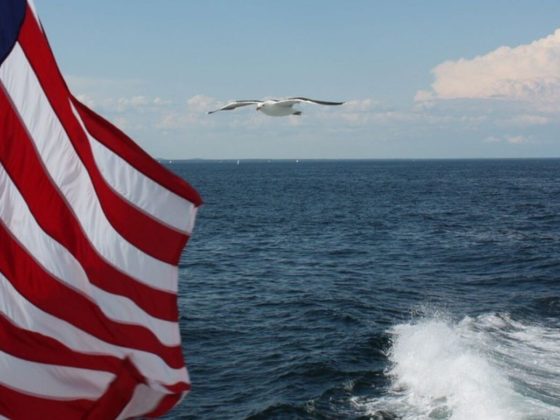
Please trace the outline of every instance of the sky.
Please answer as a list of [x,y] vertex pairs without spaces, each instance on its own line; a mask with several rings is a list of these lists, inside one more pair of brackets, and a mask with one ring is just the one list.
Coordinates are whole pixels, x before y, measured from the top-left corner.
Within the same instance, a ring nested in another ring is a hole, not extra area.
[[[34,0],[37,9],[62,72],[75,96],[120,128],[155,157],[169,159],[246,159],[512,158],[560,157],[560,0],[434,0],[430,1],[356,0]],[[283,98],[301,96],[330,101],[346,101],[343,106],[331,107],[301,104],[302,116],[271,118],[249,107],[207,115],[209,111],[237,99]]]

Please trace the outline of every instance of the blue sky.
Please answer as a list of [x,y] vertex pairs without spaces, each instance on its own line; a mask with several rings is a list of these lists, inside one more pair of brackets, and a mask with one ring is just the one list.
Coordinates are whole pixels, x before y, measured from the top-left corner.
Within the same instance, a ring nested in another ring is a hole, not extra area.
[[[559,0],[428,1],[210,0],[205,1],[173,0],[80,0],[34,0],[60,66],[74,93],[90,106],[123,129],[154,156],[168,158],[297,158],[435,158],[560,157],[560,6]],[[235,99],[275,98],[300,95],[323,100],[347,101],[342,107],[301,106],[302,117],[270,118],[249,108],[209,115],[205,112]]]

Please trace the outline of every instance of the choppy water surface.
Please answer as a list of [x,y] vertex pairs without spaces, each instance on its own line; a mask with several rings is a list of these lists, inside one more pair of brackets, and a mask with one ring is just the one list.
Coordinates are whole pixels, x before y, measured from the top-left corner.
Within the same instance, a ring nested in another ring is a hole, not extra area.
[[380,161],[204,162],[173,163],[168,166],[198,189],[205,200],[192,239],[182,259],[180,270],[180,301],[183,342],[194,391],[167,417],[190,419],[349,418],[404,419],[560,419],[560,160],[545,160]]

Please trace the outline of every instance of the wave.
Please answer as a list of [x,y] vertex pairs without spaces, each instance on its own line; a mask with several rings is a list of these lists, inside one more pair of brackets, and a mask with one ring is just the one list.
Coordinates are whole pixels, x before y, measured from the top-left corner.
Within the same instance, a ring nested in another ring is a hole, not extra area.
[[508,314],[485,314],[474,318],[466,317],[456,323],[441,315],[435,315],[395,326],[390,331],[392,343],[388,354],[391,365],[386,373],[391,381],[391,386],[383,396],[372,400],[354,400],[360,410],[374,416],[379,413],[393,413],[396,418],[409,419],[502,420],[555,419],[560,418],[560,330],[557,325],[530,324],[515,320]]

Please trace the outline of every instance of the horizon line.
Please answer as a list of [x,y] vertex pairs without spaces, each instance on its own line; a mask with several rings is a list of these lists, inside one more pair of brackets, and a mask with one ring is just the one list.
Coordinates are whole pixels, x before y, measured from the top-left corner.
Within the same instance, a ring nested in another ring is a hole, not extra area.
[[210,162],[223,161],[279,161],[365,161],[415,161],[422,160],[426,161],[433,160],[513,160],[555,160],[560,159],[560,156],[546,157],[423,157],[383,158],[174,158],[163,158],[159,157],[155,159],[161,162],[198,161],[206,161]]

